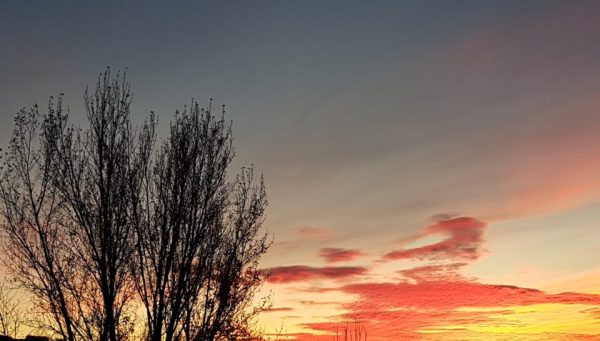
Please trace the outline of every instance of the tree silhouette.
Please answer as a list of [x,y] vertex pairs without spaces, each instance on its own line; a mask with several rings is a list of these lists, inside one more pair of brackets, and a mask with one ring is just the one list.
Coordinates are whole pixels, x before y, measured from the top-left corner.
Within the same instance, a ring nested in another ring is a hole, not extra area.
[[[170,137],[162,146],[153,165],[144,180],[142,201],[138,203],[137,243],[136,282],[146,310],[149,340],[212,340],[216,338],[237,339],[240,332],[246,332],[248,302],[262,278],[257,269],[257,262],[268,246],[264,236],[257,238],[266,203],[264,182],[254,183],[252,169],[243,169],[232,184],[226,181],[226,172],[233,156],[230,128],[223,119],[215,119],[209,107],[206,111],[193,101],[189,109],[177,114],[170,127]],[[148,140],[152,140],[152,130],[147,127],[144,131]]]
[[[84,96],[89,127],[83,130],[70,125],[60,96],[57,101],[50,100],[47,113],[41,114],[37,106],[17,114],[15,131],[5,158],[0,185],[0,210],[7,254],[5,262],[19,283],[31,292],[47,318],[42,325],[69,341],[82,340],[118,341],[130,339],[135,326],[144,325],[148,341],[238,339],[251,336],[249,322],[260,309],[251,309],[251,299],[264,279],[256,266],[270,244],[260,232],[267,202],[262,178],[256,183],[252,168],[244,168],[233,181],[228,180],[227,170],[233,158],[231,127],[224,122],[224,110],[219,120],[213,116],[211,106],[205,111],[195,102],[183,112],[177,112],[171,124],[169,137],[155,150],[156,119],[153,113],[140,128],[134,128],[130,121],[131,92],[124,76],[112,77],[109,70],[99,76],[95,91]],[[139,302],[145,307],[144,322],[134,320],[133,310]]]
[[[48,314],[50,319],[39,321],[46,328],[52,330],[67,340],[75,340],[78,329],[78,316],[81,309],[75,304],[74,295],[70,293],[68,283],[75,275],[69,264],[73,254],[65,242],[68,224],[61,219],[64,205],[53,183],[55,175],[53,168],[54,151],[46,133],[46,117],[42,117],[37,105],[28,110],[22,109],[15,118],[15,129],[4,159],[0,184],[0,209],[3,219],[1,226],[4,238],[3,253],[3,261],[10,271],[24,288],[31,292],[38,308]],[[61,98],[57,105],[51,98],[48,108],[48,117],[55,115],[57,106],[61,111]]]
[[347,320],[345,323],[337,324],[335,326],[335,330],[334,341],[367,341],[367,337],[368,333],[365,325],[360,322],[356,321],[351,325]]

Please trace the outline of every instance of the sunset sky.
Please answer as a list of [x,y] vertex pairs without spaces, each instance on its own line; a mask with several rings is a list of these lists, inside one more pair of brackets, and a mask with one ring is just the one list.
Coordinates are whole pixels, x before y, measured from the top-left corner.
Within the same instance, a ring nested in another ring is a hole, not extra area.
[[269,199],[266,228],[275,240],[261,265],[272,273],[262,293],[272,295],[273,309],[262,314],[257,324],[269,334],[279,330],[293,340],[333,340],[331,334],[340,323],[359,321],[374,340],[600,340],[600,1],[311,1],[143,2],[11,1],[0,2],[0,145],[5,146],[13,129],[12,118],[21,107],[46,103],[49,96],[64,92],[74,121],[84,122],[82,93],[109,64],[114,70],[126,68],[132,85],[134,118],[140,121],[153,109],[159,114],[160,136],[164,136],[171,114],[194,99],[225,104],[233,124],[236,153],[235,168],[252,163],[265,175]]

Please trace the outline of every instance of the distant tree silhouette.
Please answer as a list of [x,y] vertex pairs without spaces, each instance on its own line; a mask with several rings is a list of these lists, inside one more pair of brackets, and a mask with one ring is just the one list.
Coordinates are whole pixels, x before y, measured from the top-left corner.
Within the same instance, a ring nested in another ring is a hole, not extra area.
[[347,320],[345,323],[335,325],[335,332],[334,341],[367,341],[367,330],[363,323],[356,321],[351,325]]
[[[147,340],[234,340],[253,337],[249,322],[260,309],[252,309],[251,300],[264,278],[256,266],[270,244],[260,232],[267,202],[262,178],[256,182],[252,168],[245,169],[232,181],[228,181],[227,170],[233,158],[230,125],[212,115],[211,106],[205,111],[195,102],[181,113],[176,113],[168,137],[158,150],[154,149],[156,121],[153,113],[138,130],[130,122],[131,91],[123,75],[112,78],[109,69],[99,77],[95,91],[84,96],[89,127],[83,130],[70,125],[60,96],[57,101],[50,100],[47,113],[41,114],[37,106],[19,112],[13,137],[5,157],[0,186],[0,212],[3,216],[2,229],[5,235],[6,263],[17,280],[31,292],[47,318],[40,323],[67,341],[84,340],[116,341],[130,339],[135,326],[144,325]],[[133,311],[137,302],[142,302],[146,312],[144,321],[135,321]]]
[[41,336],[28,335],[23,339],[18,339],[6,336],[4,336],[0,335],[0,341],[53,341],[53,340],[47,337]]

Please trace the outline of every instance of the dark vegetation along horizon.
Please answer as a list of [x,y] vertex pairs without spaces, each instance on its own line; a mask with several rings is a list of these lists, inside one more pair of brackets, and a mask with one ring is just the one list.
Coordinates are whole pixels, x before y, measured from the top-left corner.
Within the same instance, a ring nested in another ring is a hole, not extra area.
[[[174,115],[167,138],[159,140],[156,135],[156,116],[152,112],[140,126],[131,122],[131,90],[124,73],[113,76],[108,69],[99,76],[95,88],[86,91],[84,97],[87,128],[79,128],[70,123],[62,95],[51,99],[44,111],[36,105],[17,114],[13,136],[3,156],[0,178],[1,258],[11,284],[32,303],[25,324],[33,333],[67,341],[105,341],[138,340],[160,341],[253,340],[261,337],[254,326],[255,317],[268,304],[268,300],[255,297],[266,276],[257,264],[271,243],[261,228],[267,203],[263,178],[254,176],[253,167],[243,168],[234,177],[227,174],[234,155],[231,126],[224,118],[224,109],[215,116],[211,101],[205,110],[195,101]],[[0,311],[1,334],[18,334],[17,304]]]
[[22,339],[16,338],[15,338],[8,336],[0,335],[0,341],[50,341],[54,340],[48,337],[40,336],[35,336],[29,335]]

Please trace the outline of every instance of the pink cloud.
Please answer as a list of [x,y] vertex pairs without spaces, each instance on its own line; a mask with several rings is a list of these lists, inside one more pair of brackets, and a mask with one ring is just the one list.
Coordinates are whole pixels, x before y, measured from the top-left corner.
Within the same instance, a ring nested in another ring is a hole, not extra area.
[[265,270],[269,275],[267,281],[271,283],[286,283],[308,281],[318,279],[332,279],[336,280],[363,275],[368,272],[367,268],[358,266],[352,267],[348,266],[334,267],[314,267],[299,265],[294,265],[292,266],[287,266],[275,267]]
[[328,301],[324,301],[306,300],[301,300],[300,303],[304,305],[329,305],[336,304],[339,302]]
[[361,298],[347,307],[354,311],[371,310],[375,308],[379,310],[386,310],[399,307],[433,309],[440,311],[449,311],[461,307],[505,307],[519,305],[528,305],[546,303],[583,304],[600,305],[600,295],[573,293],[549,294],[539,290],[506,285],[492,285],[469,281],[456,280],[458,281],[425,281],[414,284],[405,282],[395,283],[364,283],[347,285],[339,289],[344,292],[357,295]]
[[295,229],[295,232],[298,236],[306,238],[313,238],[326,237],[330,235],[330,231],[327,230],[323,228],[317,227],[307,226],[303,226]]
[[451,280],[464,279],[464,276],[458,272],[463,267],[467,265],[467,263],[454,263],[450,264],[430,265],[412,268],[412,269],[403,270],[397,271],[405,277],[413,280],[419,282],[444,279],[442,280]]
[[[384,335],[390,339],[420,339],[418,331],[428,327],[443,325],[465,326],[475,323],[493,324],[502,323],[498,316],[508,312],[507,307],[549,303],[600,305],[600,295],[573,293],[550,294],[534,289],[503,285],[492,285],[462,280],[425,281],[414,284],[404,282],[396,283],[373,283],[355,284],[343,286],[340,290],[346,293],[358,295],[358,300],[342,307],[350,312],[339,317],[344,319],[364,321],[371,335]],[[471,312],[456,310],[463,307],[498,308],[492,314],[485,312]],[[327,330],[314,325],[316,330]]]
[[[396,311],[353,311],[340,317],[341,320],[348,319],[355,321],[360,321],[363,325],[368,335],[368,340],[397,340],[416,341],[429,340],[426,335],[416,332],[423,328],[442,321],[448,323],[459,322],[466,319],[473,320],[476,318],[480,318],[481,314],[470,312],[461,312],[451,316],[445,313],[433,311],[420,311],[398,310]],[[307,323],[302,326],[321,332],[326,332],[330,334],[330,340],[336,340],[331,336],[335,335],[335,331],[339,324],[335,322],[317,322],[315,323]],[[307,338],[303,340],[311,340]]]
[[322,248],[320,251],[319,256],[325,259],[326,262],[329,263],[350,261],[364,254],[360,250],[356,249],[332,248]]
[[483,234],[486,227],[486,223],[471,217],[459,217],[440,221],[426,228],[419,237],[423,237],[438,234],[448,235],[448,237],[440,242],[410,249],[404,249],[390,252],[384,255],[384,259],[391,260],[405,259],[456,260],[463,260],[472,261],[477,259],[482,255]]
[[[434,337],[430,338],[419,332],[424,329],[451,324],[455,329],[444,334],[444,339],[451,339],[450,334],[459,331],[461,325],[467,326],[473,324],[496,325],[510,322],[503,320],[502,315],[513,313],[508,307],[547,303],[562,304],[582,304],[600,306],[600,295],[576,293],[549,294],[540,290],[513,286],[484,284],[473,281],[457,280],[426,280],[415,283],[402,282],[394,283],[363,283],[346,285],[336,289],[323,289],[323,292],[335,290],[359,296],[356,301],[340,306],[349,312],[336,317],[337,321],[358,321],[362,323],[373,340],[439,340]],[[340,324],[335,322],[304,323],[303,326],[320,332],[334,333],[335,329]],[[596,338],[587,335],[564,334],[564,340],[591,340]],[[515,339],[525,340],[554,339],[544,337],[557,337],[556,333],[548,336],[544,334]],[[479,311],[465,311],[457,309],[466,307],[481,308],[493,308],[493,312]],[[425,267],[410,269],[421,272]],[[591,308],[589,314],[593,316],[596,310]],[[481,338],[485,339],[490,334],[481,334]],[[304,336],[307,341],[309,336]]]

